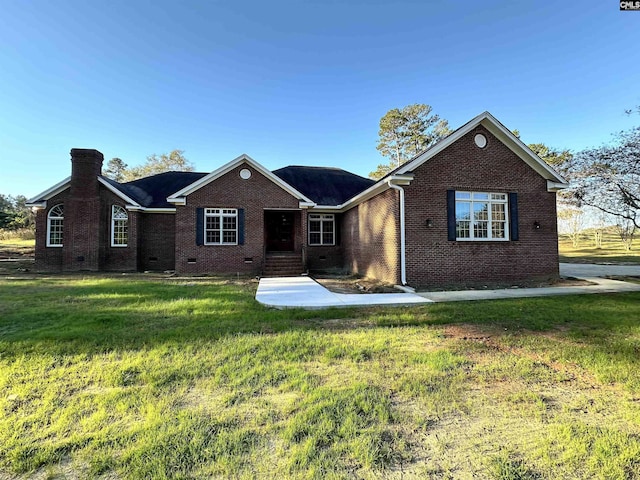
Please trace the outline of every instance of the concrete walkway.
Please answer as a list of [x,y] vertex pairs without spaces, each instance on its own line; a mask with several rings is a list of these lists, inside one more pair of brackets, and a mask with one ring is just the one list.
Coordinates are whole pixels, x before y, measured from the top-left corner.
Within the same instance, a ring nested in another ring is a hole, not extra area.
[[593,283],[593,285],[579,286],[566,286],[534,288],[514,288],[490,290],[469,290],[459,291],[425,292],[417,294],[435,302],[443,302],[519,298],[564,295],[589,294],[600,293],[612,293],[640,291],[640,284],[612,280],[596,277],[585,277],[583,279]]
[[401,306],[439,302],[465,301],[564,295],[629,292],[640,291],[640,284],[606,279],[600,277],[608,275],[640,276],[640,266],[569,264],[560,263],[560,272],[562,276],[581,278],[594,284],[579,286],[531,288],[513,288],[490,290],[472,290],[433,292],[377,294],[340,294],[331,292],[310,278],[300,277],[261,278],[256,295],[257,301],[265,305],[278,308],[297,308],[316,309],[332,307],[367,306]]
[[590,277],[617,276],[640,276],[640,265],[618,265],[596,264],[586,264],[564,263],[560,263],[560,276],[581,278]]
[[372,294],[340,294],[331,292],[309,277],[295,277],[261,278],[256,294],[256,300],[264,305],[279,308],[294,308],[317,309],[332,307],[372,306],[376,305],[383,306],[394,306],[431,303],[432,300],[410,293]]

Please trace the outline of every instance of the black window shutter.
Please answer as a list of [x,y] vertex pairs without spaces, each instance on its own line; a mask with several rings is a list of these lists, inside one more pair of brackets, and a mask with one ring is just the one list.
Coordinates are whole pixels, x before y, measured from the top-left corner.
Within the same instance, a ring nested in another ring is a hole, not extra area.
[[335,216],[334,217],[335,239],[335,245],[339,246],[341,243],[341,232],[340,223],[340,219],[337,215]]
[[516,241],[519,240],[518,221],[518,214],[517,193],[512,192],[508,194],[509,202],[509,220],[510,240]]
[[196,245],[204,245],[204,208],[196,208]]
[[238,244],[240,245],[244,245],[245,237],[245,212],[244,208],[239,208],[238,211]]
[[455,204],[455,190],[447,190],[447,217],[448,239],[450,241],[456,241],[456,227]]

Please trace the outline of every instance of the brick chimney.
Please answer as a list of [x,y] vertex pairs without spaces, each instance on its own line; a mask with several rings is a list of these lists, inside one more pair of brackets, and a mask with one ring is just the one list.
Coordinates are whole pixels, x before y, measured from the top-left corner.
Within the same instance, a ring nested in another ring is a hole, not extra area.
[[101,219],[101,214],[98,177],[101,173],[102,165],[104,157],[102,153],[93,149],[81,149],[73,148],[71,152],[72,172],[70,190],[70,195],[65,204],[64,237],[64,269],[69,270],[100,270],[100,240],[105,227]]
[[102,153],[93,149],[83,149],[75,148],[70,151],[72,164],[71,185],[71,196],[81,198],[98,196],[98,183],[97,178],[101,173],[104,158]]

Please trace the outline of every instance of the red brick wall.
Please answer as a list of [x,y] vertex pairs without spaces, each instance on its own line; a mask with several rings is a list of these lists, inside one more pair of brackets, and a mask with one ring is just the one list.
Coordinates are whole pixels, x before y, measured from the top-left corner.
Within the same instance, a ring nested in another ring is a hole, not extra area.
[[342,239],[345,269],[364,276],[377,278],[383,281],[395,284],[399,282],[400,276],[399,191],[388,190],[357,206],[343,214],[342,229],[341,233]]
[[[480,126],[416,169],[415,178],[406,189],[407,281],[411,286],[430,287],[452,284],[483,284],[554,278],[558,276],[558,260],[555,193],[547,192],[545,180],[503,144]],[[447,240],[447,216],[446,189],[487,192],[516,192],[518,196],[519,241],[499,242],[460,242]],[[488,145],[483,149],[477,148],[473,137],[480,132],[488,138]],[[433,227],[426,228],[426,219],[432,219]],[[537,230],[533,228],[534,221],[538,221],[542,227]]]
[[[47,247],[47,219],[49,211],[55,206],[59,204],[64,204],[66,214],[66,204],[69,194],[69,189],[67,189],[48,200],[46,209],[37,210],[36,215],[36,234],[35,257],[35,269],[39,271],[61,271],[63,268],[63,248],[59,247]],[[63,235],[66,235],[66,230],[63,230]],[[63,228],[67,225],[63,224]]]
[[343,270],[344,263],[341,246],[337,245],[335,246],[309,246],[307,256],[307,267],[311,273],[318,272],[325,272],[339,270]]
[[140,218],[141,232],[139,244],[140,245],[139,256],[139,270],[163,271],[175,269],[175,241],[176,235],[175,224],[176,214],[169,214],[141,213]]
[[[335,214],[335,246],[321,246],[307,245],[307,268],[312,273],[344,271],[344,262],[342,249],[341,228],[341,214]],[[308,245],[308,222],[305,228],[306,241]],[[315,213],[313,210],[309,213]]]
[[100,184],[100,234],[99,238],[100,246],[100,270],[125,271],[133,271],[138,270],[138,248],[139,226],[141,213],[137,212],[128,211],[128,242],[126,247],[111,247],[111,225],[112,205],[118,205],[126,209],[126,202],[125,202],[105,187]]
[[[176,272],[188,274],[221,273],[232,273],[236,272],[257,274],[261,272],[264,250],[264,209],[299,209],[299,201],[277,185],[247,164],[242,164],[231,171],[188,196],[186,205],[176,207],[176,246],[175,251],[176,265]],[[245,244],[236,246],[196,245],[196,211],[197,207],[212,208],[245,208]],[[252,177],[245,181],[239,177],[239,172],[243,167],[252,170]],[[302,230],[300,227],[296,237],[296,251],[302,251]],[[303,221],[299,210],[295,216],[297,226]],[[244,263],[247,257],[253,259],[252,263]],[[188,259],[195,259],[195,263],[189,263]]]

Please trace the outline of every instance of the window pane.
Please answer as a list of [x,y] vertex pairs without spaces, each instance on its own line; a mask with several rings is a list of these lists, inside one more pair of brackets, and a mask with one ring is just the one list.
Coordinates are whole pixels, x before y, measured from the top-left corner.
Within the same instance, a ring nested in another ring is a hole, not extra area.
[[321,230],[321,226],[320,228],[321,222],[319,221],[310,221],[309,224],[309,231],[312,232],[320,232]]
[[474,220],[479,221],[484,221],[488,220],[488,203],[480,202],[476,202],[473,204],[474,214]]
[[488,222],[484,221],[479,221],[474,223],[474,237],[477,238],[488,238]]
[[223,243],[236,243],[236,232],[234,231],[224,231],[223,234]]
[[470,221],[470,210],[471,206],[470,202],[456,202],[456,221]]
[[456,191],[455,194],[455,198],[458,199],[471,199],[471,193],[469,192],[460,192]]
[[476,200],[487,200],[489,199],[489,195],[488,193],[484,193],[474,192],[473,195],[473,199]]
[[223,229],[228,230],[235,230],[236,226],[236,217],[223,217]]
[[504,221],[505,219],[505,205],[500,203],[495,203],[497,204],[492,204],[492,220],[497,221]]
[[457,221],[456,224],[456,237],[459,238],[470,238],[470,222],[468,221]]
[[211,216],[206,218],[206,228],[209,229],[219,229],[220,227],[220,218],[218,217],[213,217]]
[[112,216],[113,214],[113,219],[119,219],[126,220],[128,219],[128,215],[125,209],[119,206],[115,205],[113,207],[113,211]]
[[321,240],[321,234],[318,232],[311,232],[310,235],[310,244],[319,245]]
[[493,222],[492,225],[492,237],[495,238],[505,238],[505,224],[501,222]]
[[220,232],[217,230],[208,230],[206,233],[206,243],[220,243]]

